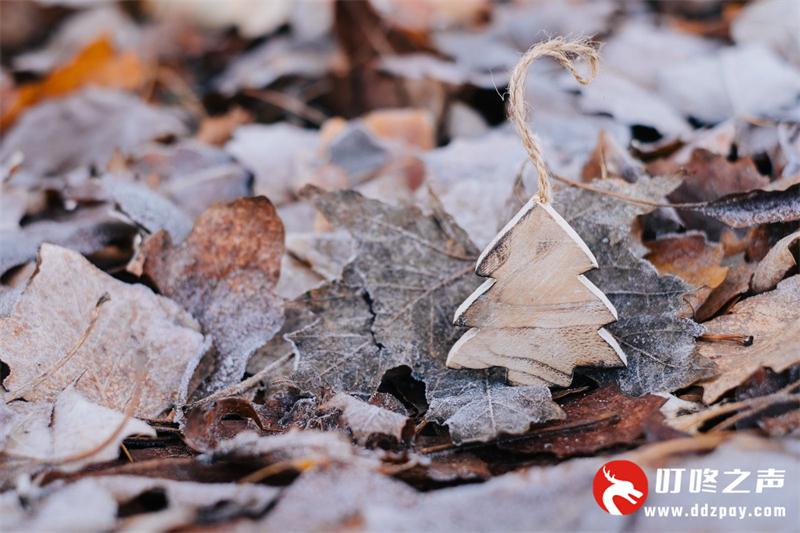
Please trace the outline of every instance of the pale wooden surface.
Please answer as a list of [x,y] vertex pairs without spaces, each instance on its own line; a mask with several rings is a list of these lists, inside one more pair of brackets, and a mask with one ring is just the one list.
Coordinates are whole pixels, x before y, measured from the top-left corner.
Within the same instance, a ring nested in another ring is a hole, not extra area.
[[510,382],[520,384],[569,385],[575,366],[620,366],[626,364],[624,352],[602,326],[617,319],[616,310],[603,293],[581,274],[597,266],[596,259],[580,237],[550,205],[531,199],[484,250],[477,262],[476,274],[489,278],[456,311],[454,322],[458,325],[471,327],[450,350],[446,365],[452,368],[483,368],[498,366],[507,368]]

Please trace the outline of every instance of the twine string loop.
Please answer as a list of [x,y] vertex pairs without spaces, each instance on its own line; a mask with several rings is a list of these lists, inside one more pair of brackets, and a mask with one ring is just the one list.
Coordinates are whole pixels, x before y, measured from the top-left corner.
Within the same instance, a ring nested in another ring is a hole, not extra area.
[[[538,142],[526,121],[527,107],[525,101],[525,83],[530,65],[540,57],[547,56],[553,58],[572,74],[581,85],[588,85],[597,74],[599,66],[599,56],[595,45],[588,41],[567,41],[560,37],[534,45],[522,56],[512,72],[509,84],[510,101],[508,111],[509,118],[515,126],[522,139],[523,145],[538,174],[538,198],[541,203],[551,203],[552,189],[547,168]],[[590,67],[590,73],[587,78],[577,71],[574,63],[575,59],[584,59]]]

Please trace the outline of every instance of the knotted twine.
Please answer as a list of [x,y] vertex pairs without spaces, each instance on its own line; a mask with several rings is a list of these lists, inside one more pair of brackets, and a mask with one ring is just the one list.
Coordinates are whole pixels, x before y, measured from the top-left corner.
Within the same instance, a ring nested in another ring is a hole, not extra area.
[[[510,101],[508,111],[509,118],[513,123],[522,139],[523,145],[538,174],[538,198],[541,203],[551,203],[552,188],[547,167],[544,161],[541,149],[526,120],[527,108],[525,101],[525,83],[530,65],[540,57],[547,56],[553,58],[569,71],[581,85],[588,85],[596,76],[599,66],[599,57],[596,49],[589,41],[567,41],[560,37],[533,46],[522,56],[512,72],[509,84]],[[590,65],[590,73],[588,77],[583,76],[575,69],[574,60],[583,58]]]

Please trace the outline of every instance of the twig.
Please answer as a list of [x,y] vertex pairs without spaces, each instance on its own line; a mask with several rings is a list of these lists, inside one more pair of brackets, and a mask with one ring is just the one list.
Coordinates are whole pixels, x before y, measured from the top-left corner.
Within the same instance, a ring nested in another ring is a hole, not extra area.
[[317,460],[310,458],[296,459],[274,463],[259,469],[238,480],[238,484],[252,483],[256,483],[263,480],[278,474],[293,470],[303,471],[320,464]]
[[626,194],[594,187],[586,183],[578,182],[556,174],[552,174],[553,178],[574,187],[586,190],[610,197],[614,197],[630,203],[644,205],[652,207],[661,208],[694,209],[706,207],[709,202],[683,203],[678,203],[658,202],[641,198],[630,196]]
[[111,300],[109,293],[104,293],[98,300],[91,314],[89,324],[76,343],[65,356],[57,361],[40,375],[18,389],[10,399],[6,400],[7,403],[23,398],[28,391],[33,388],[38,386],[48,378],[63,367],[77,352],[85,342],[93,330],[97,322],[102,305]]
[[264,102],[299,116],[317,125],[323,124],[328,118],[325,114],[309,106],[301,100],[281,92],[265,89],[258,90],[252,89],[247,89],[241,92],[246,95],[260,100]]
[[276,368],[277,368],[289,360],[294,356],[294,352],[289,352],[268,365],[263,369],[252,376],[238,383],[231,385],[193,403],[189,407],[195,407],[201,405],[223,398],[237,395],[242,393],[257,385]]
[[135,462],[130,452],[123,442],[120,446],[121,449],[130,463],[134,463]]
[[728,341],[737,343],[743,346],[749,346],[753,344],[754,337],[752,335],[740,334],[707,334],[709,333],[700,336],[698,340],[709,342],[721,342]]
[[[551,173],[550,175],[553,179],[574,187],[596,193],[602,195],[619,199],[630,203],[659,208],[696,209],[707,207],[711,202],[680,203],[658,202],[625,194],[596,187],[589,184],[573,180],[557,174]],[[519,171],[518,175],[522,176],[529,160],[524,160]]]
[[78,461],[90,457],[99,452],[115,440],[123,431],[138,407],[140,402],[143,386],[147,376],[145,360],[138,358],[137,376],[131,396],[128,401],[125,408],[123,420],[101,443],[90,449],[68,456],[60,458],[47,460],[43,462],[52,465],[63,464]]

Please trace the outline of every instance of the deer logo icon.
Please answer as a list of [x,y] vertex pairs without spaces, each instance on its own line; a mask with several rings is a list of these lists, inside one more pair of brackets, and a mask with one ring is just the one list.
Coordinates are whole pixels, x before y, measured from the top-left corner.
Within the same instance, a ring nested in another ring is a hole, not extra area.
[[601,467],[596,473],[593,485],[593,492],[596,500],[602,509],[612,515],[619,516],[630,514],[638,509],[643,504],[647,494],[647,479],[642,469],[630,461],[620,460],[609,462]]

